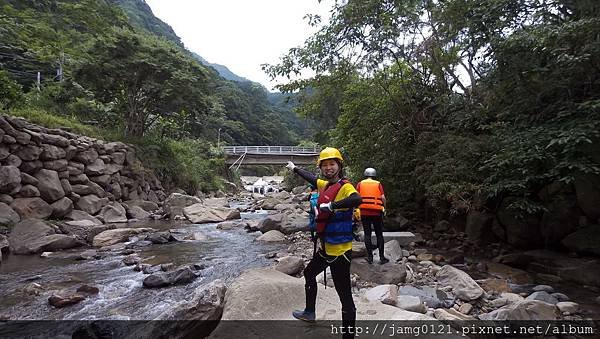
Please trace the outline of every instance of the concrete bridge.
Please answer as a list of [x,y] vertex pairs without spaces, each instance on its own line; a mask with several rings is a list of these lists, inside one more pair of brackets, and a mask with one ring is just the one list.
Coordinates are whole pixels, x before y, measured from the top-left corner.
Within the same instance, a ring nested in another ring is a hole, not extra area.
[[320,146],[310,147],[286,146],[223,146],[226,156],[226,161],[232,169],[235,165],[238,169],[242,165],[284,165],[289,161],[302,165],[316,165],[317,157],[320,151]]

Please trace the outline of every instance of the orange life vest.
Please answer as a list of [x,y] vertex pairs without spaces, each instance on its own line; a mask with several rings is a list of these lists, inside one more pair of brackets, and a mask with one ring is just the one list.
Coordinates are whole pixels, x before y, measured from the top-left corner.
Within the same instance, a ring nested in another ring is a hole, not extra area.
[[370,179],[366,179],[362,181],[358,187],[358,191],[362,199],[362,204],[358,207],[362,210],[364,209],[368,210],[383,211],[384,209],[382,198],[382,193],[380,189],[380,182],[375,180]]

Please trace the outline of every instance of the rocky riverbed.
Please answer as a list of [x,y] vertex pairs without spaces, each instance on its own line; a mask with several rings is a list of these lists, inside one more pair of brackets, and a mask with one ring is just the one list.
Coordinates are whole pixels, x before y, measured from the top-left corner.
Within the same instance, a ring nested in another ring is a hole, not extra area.
[[[154,214],[171,216],[172,220],[140,221],[131,220],[126,224],[79,225],[74,229],[65,228],[63,223],[34,220],[27,221],[28,231],[36,229],[35,234],[20,231],[22,222],[13,228],[7,239],[12,251],[0,267],[1,281],[0,317],[8,319],[173,319],[238,320],[273,319],[292,320],[291,310],[303,307],[304,298],[302,270],[311,258],[313,247],[307,232],[307,192],[298,187],[292,193],[282,192],[266,195],[242,193],[234,197],[204,199],[175,193]],[[359,320],[564,320],[598,319],[598,300],[592,285],[583,303],[581,293],[571,294],[561,281],[549,279],[552,283],[541,284],[537,275],[511,267],[497,260],[483,262],[428,250],[428,242],[418,235],[406,233],[389,233],[385,251],[390,262],[383,265],[365,263],[366,250],[362,241],[353,244],[352,284]],[[340,307],[329,273],[326,281],[321,274],[317,311],[318,320],[340,319]],[[74,239],[78,247],[61,250],[51,236],[59,234]],[[228,321],[213,332],[213,337],[222,337],[235,330]],[[16,255],[17,247],[24,253],[36,254]],[[102,232],[89,231],[102,226]]]

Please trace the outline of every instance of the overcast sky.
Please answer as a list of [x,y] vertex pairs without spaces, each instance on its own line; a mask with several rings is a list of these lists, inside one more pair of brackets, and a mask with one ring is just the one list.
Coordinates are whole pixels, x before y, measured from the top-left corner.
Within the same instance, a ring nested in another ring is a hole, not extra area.
[[227,66],[235,74],[263,84],[271,90],[274,85],[262,71],[260,65],[264,63],[276,64],[280,56],[286,53],[288,49],[302,44],[314,31],[303,18],[307,13],[320,14],[325,21],[333,1],[301,0],[151,0],[146,0],[155,15],[172,27],[188,49],[197,53],[209,62]]

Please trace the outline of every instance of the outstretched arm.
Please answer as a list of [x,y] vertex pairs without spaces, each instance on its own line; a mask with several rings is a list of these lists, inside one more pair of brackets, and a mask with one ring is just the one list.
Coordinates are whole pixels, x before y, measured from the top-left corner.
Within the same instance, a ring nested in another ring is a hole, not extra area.
[[294,172],[300,176],[308,182],[316,187],[317,185],[317,177],[312,173],[296,166],[290,161],[287,165],[286,167]]

